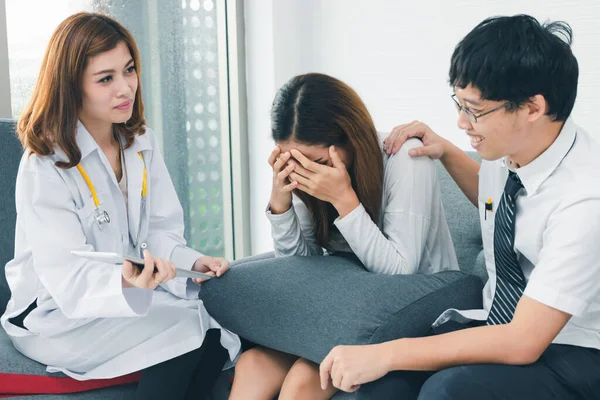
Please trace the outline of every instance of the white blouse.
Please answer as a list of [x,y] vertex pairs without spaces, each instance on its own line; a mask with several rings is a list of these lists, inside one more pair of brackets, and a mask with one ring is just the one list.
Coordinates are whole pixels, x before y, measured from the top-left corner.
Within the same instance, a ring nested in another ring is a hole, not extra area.
[[[388,156],[384,154],[384,179],[382,204],[378,222],[374,223],[361,204],[343,218],[338,218],[333,222],[340,232],[331,234],[329,246],[332,252],[353,252],[370,272],[388,274],[408,274],[417,273],[428,274],[446,270],[458,270],[458,263],[445,216],[434,162],[428,157],[412,158],[407,154],[410,149],[423,145],[418,139],[409,139],[396,155]],[[317,245],[310,213],[302,201],[294,196],[292,207],[285,213],[277,215],[267,212],[267,216],[271,223],[276,256],[302,255],[324,255],[323,249]]]

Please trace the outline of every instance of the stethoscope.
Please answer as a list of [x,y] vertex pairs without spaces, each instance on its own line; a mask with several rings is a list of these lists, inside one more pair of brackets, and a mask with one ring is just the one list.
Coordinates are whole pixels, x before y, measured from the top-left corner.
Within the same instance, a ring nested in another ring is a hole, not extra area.
[[[111,222],[110,216],[107,211],[100,208],[100,203],[98,199],[97,193],[93,184],[91,180],[81,164],[78,164],[76,167],[81,174],[87,185],[91,193],[95,207],[94,213],[96,222],[101,230],[103,229],[103,225]],[[143,157],[141,152],[137,152],[142,161],[144,166],[143,170],[142,191],[142,202],[144,201],[147,194],[147,171]]]

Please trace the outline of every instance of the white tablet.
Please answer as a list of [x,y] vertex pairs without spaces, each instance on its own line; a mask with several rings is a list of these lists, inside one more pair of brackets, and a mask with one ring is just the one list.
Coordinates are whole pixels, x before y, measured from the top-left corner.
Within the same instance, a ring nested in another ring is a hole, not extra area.
[[[77,256],[93,260],[114,264],[121,264],[126,260],[130,261],[138,268],[143,268],[144,264],[144,260],[140,258],[134,257],[127,255],[121,255],[116,253],[104,252],[74,251],[70,252]],[[204,273],[176,268],[176,276],[179,277],[194,278],[207,280],[213,278],[213,276]]]

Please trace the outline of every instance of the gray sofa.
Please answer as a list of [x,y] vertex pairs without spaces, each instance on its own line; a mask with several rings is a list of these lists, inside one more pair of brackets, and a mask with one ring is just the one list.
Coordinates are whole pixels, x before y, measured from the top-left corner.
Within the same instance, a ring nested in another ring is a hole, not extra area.
[[[462,271],[479,276],[482,280],[486,280],[478,216],[476,209],[471,205],[439,163],[437,163],[438,177],[440,181],[446,214]],[[2,156],[0,160],[0,167],[3,172],[0,176],[0,184],[3,189],[0,194],[0,315],[4,312],[10,294],[6,281],[4,270],[5,265],[13,256],[15,221],[16,215],[14,197],[15,179],[22,150],[14,131],[14,121],[0,119],[0,145]],[[24,357],[14,349],[12,343],[3,330],[0,328],[0,372],[11,371],[15,373],[38,375],[48,375],[45,371],[45,366]],[[85,399],[134,399],[135,383],[120,386],[83,393],[66,395],[43,395],[32,397],[13,397],[17,399]],[[227,398],[228,382],[232,372],[225,372],[221,377],[214,391],[213,398],[219,400]]]

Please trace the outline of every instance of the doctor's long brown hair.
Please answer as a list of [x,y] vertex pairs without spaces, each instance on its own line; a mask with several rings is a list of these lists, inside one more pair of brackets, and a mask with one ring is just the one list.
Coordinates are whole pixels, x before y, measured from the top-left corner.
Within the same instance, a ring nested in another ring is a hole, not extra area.
[[[279,90],[274,100],[271,113],[272,135],[275,142],[285,142],[289,140],[308,145],[334,146],[343,148],[352,155],[353,162],[348,171],[355,191],[360,201],[373,221],[377,224],[382,201],[383,173],[383,155],[375,127],[367,108],[356,92],[338,79],[322,74],[311,73],[294,77]],[[330,230],[335,228],[333,222],[338,214],[333,206],[296,189],[293,193],[300,198],[310,211],[317,242],[321,247],[328,248]]]
[[138,86],[134,102],[132,117],[125,124],[114,124],[115,133],[124,136],[129,147],[133,142],[136,134],[143,134],[145,130],[144,110],[140,83],[140,58],[137,46],[132,36],[123,26],[113,19],[104,15],[95,13],[77,13],[64,20],[53,33],[43,59],[40,72],[31,98],[18,121],[17,130],[21,144],[31,152],[41,156],[53,154],[56,145],[68,156],[68,162],[56,162],[57,167],[70,168],[77,165],[81,159],[81,153],[75,141],[78,118],[82,105],[82,84],[83,74],[90,58],[113,49],[122,41],[126,44],[134,61],[138,77]]

